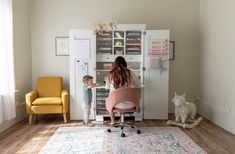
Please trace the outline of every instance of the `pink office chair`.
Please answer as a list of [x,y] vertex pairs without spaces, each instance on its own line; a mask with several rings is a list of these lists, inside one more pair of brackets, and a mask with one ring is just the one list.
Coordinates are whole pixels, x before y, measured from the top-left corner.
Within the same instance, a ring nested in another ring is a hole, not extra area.
[[[135,128],[137,129],[135,125],[131,124],[125,123],[125,114],[128,113],[138,112],[139,110],[140,93],[136,88],[132,88],[126,87],[124,88],[119,88],[115,90],[111,93],[110,94],[106,100],[106,107],[109,112],[119,112],[120,114],[120,122],[114,125],[114,127],[121,127],[121,136],[124,137],[125,137],[125,135],[123,131],[124,127],[128,127]],[[139,130],[137,130],[137,134],[139,134],[142,132]],[[111,128],[106,131],[111,132]]]

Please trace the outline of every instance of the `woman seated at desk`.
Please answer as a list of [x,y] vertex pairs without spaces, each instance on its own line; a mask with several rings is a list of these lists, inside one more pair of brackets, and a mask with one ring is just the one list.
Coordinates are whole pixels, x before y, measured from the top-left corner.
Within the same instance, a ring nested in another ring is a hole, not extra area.
[[[124,87],[128,87],[139,88],[140,86],[140,82],[136,75],[131,71],[127,68],[127,64],[124,58],[120,56],[115,59],[114,65],[112,69],[109,73],[106,79],[106,83],[105,88],[110,90],[110,94],[113,90]],[[129,102],[123,102],[116,105],[116,107],[120,108],[125,108],[127,107],[130,108],[135,106]],[[110,112],[109,114],[111,119],[110,125],[116,124],[115,123],[115,117],[114,112]]]

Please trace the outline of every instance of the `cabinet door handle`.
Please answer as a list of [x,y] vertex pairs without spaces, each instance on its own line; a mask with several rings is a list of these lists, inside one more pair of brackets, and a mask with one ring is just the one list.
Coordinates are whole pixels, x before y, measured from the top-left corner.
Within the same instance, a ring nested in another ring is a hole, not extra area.
[[146,67],[142,67],[142,71],[146,71]]

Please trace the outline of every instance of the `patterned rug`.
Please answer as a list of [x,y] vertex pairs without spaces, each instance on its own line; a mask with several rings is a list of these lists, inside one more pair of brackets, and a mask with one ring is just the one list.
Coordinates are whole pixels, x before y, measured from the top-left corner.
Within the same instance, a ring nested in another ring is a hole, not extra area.
[[96,153],[97,154],[146,154],[163,154],[205,154],[206,152],[195,143],[182,131],[176,127],[141,127],[140,129],[142,133],[137,135],[136,131],[130,128],[125,128],[126,137],[122,138],[120,135],[120,128],[112,128],[112,132],[110,133],[107,132],[107,128],[103,127],[64,127],[60,127],[50,139],[40,152],[40,154],[51,154],[55,153],[58,154],[62,153],[67,154],[85,154],[87,153],[92,154]]

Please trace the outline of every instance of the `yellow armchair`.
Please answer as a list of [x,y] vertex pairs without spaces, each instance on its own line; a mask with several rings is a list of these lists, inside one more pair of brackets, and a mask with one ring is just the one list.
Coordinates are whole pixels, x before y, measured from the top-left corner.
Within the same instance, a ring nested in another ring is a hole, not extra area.
[[37,90],[32,91],[26,94],[25,98],[26,100],[26,106],[27,112],[29,116],[29,124],[33,123],[32,122],[32,117],[33,115],[42,114],[54,114],[63,113],[64,123],[67,123],[67,116],[66,116],[68,109],[68,92],[65,90],[63,90],[63,81],[62,77],[38,77],[37,82]]

